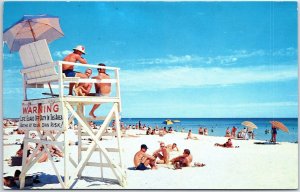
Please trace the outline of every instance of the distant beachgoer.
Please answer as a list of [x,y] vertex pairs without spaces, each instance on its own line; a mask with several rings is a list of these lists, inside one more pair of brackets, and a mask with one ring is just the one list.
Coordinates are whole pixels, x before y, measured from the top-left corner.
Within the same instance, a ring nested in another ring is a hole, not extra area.
[[235,126],[233,126],[231,132],[231,137],[235,138],[236,137],[236,133],[237,129]]
[[154,128],[151,132],[151,135],[155,135],[156,134],[156,130]]
[[[22,157],[23,156],[23,152],[24,144],[23,142],[20,146],[20,149],[16,152],[16,156],[18,157]],[[27,157],[31,154],[30,152],[33,148],[29,145],[28,144]]]
[[158,164],[168,164],[169,162],[169,152],[164,142],[161,142],[160,144],[160,148],[153,153],[153,155],[156,159],[157,157],[160,159],[155,162]]
[[168,133],[167,128],[165,126],[163,129],[163,133],[166,134]]
[[176,143],[171,144],[167,145],[167,148],[171,151],[179,151],[179,150]]
[[244,127],[242,130],[242,133],[246,133],[247,131],[248,130]]
[[[83,57],[82,59],[82,54],[85,54],[85,48],[81,45],[79,45],[74,48],[73,49],[73,53],[70,54],[66,56],[63,60],[63,61],[72,62],[77,62],[77,61],[83,64],[87,64],[87,62]],[[79,72],[74,71],[74,65],[64,64],[62,66],[63,73],[67,76],[65,77],[74,77],[87,78],[87,75]],[[69,95],[72,95],[72,91],[75,84],[76,83],[70,83],[69,90]]]
[[248,138],[253,139],[254,139],[254,131],[252,130],[248,130]]
[[[234,148],[234,147],[230,138],[229,138],[227,142],[223,144],[215,143],[215,146],[218,146],[226,148]],[[235,148],[238,148],[240,146],[235,146]]]
[[[89,95],[90,91],[92,87],[92,83],[80,83],[76,85],[75,86],[75,92],[77,96],[84,96]],[[92,74],[92,69],[88,68],[89,69],[86,69],[85,73],[88,79]]]
[[199,135],[203,135],[204,133],[204,131],[202,127],[200,127],[198,131]]
[[228,126],[228,128],[226,130],[225,137],[231,137],[230,131]]
[[184,149],[183,155],[181,155],[170,160],[171,164],[174,165],[175,170],[176,169],[181,169],[182,167],[186,167],[190,166],[193,159],[192,155],[191,154],[189,149]]
[[[109,96],[111,91],[111,83],[95,83],[96,96]],[[91,78],[95,79],[99,79],[97,80],[106,79],[110,79],[109,75],[107,73],[106,75],[106,70],[102,68],[98,68],[98,75],[94,77]],[[91,116],[94,118],[96,118],[95,114],[94,113],[96,109],[101,105],[99,104],[95,104],[92,108],[89,114]],[[97,65],[100,66],[106,66],[105,64],[101,63]]]
[[208,129],[206,128],[204,128],[204,135],[206,135],[207,137],[208,133]]
[[152,131],[151,128],[148,128],[146,132],[146,135],[150,135]]
[[156,158],[150,155],[146,154],[146,152],[148,148],[145,144],[142,144],[141,147],[140,151],[137,152],[134,156],[134,165],[137,170],[146,170],[148,165],[150,165],[151,169],[157,169],[155,162],[155,160]]
[[272,133],[271,142],[276,143],[277,131],[276,127],[272,125],[271,130],[272,128],[271,133]]
[[189,130],[188,135],[186,139],[192,139],[197,140],[199,139],[195,136],[192,136],[192,134],[191,130]]
[[168,129],[168,133],[172,133],[173,131],[172,127],[169,127]]

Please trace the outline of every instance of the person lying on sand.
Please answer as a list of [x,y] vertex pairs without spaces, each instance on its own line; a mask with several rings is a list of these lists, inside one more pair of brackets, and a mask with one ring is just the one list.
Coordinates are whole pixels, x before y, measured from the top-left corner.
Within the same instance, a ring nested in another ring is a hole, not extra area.
[[140,151],[137,152],[134,156],[134,165],[137,171],[138,170],[146,170],[148,165],[150,165],[151,169],[157,169],[157,168],[155,164],[155,160],[156,158],[148,154],[146,154],[146,152],[148,148],[145,144],[142,144],[141,147]]
[[215,143],[215,146],[218,146],[228,148],[235,148],[233,147],[237,148],[240,146],[233,146],[233,145],[230,138],[229,138],[227,142],[223,144]]
[[156,159],[157,157],[160,159],[155,162],[158,164],[168,164],[169,162],[169,151],[167,147],[166,147],[164,142],[161,142],[160,144],[160,148],[153,153],[153,155]]
[[53,145],[51,145],[50,147],[49,145],[49,150],[51,154],[52,157],[56,156],[57,157],[63,157],[63,155],[62,151],[59,151],[61,150],[57,147]]
[[171,144],[167,145],[167,149],[168,148],[170,152],[173,151],[179,151],[179,150],[176,143]]
[[170,160],[171,164],[174,165],[175,170],[176,169],[181,169],[182,167],[186,167],[190,166],[193,159],[192,155],[191,154],[189,149],[184,149],[183,155],[181,155]]
[[[3,185],[9,187],[18,187],[19,184],[16,183],[20,183],[19,178],[21,174],[21,171],[20,170],[16,170],[14,174],[14,176],[9,176],[3,177]],[[35,177],[31,176],[26,176],[25,179],[25,186],[31,185],[32,187],[33,183],[40,183],[39,177],[37,174]],[[30,178],[33,177],[33,180],[28,179],[29,182],[27,182],[27,178]],[[30,182],[31,181],[33,182]]]
[[[18,157],[22,157],[23,155],[23,153],[24,143],[22,143],[19,150],[16,152],[16,156]],[[27,156],[27,158],[30,154],[30,151],[34,149],[33,148],[31,145],[28,145]]]
[[[39,158],[38,163],[46,162],[48,159],[48,154],[45,152],[43,152],[42,156]],[[33,157],[37,157],[39,154],[40,153],[44,150],[44,146],[42,145],[41,145],[38,150],[36,154],[33,155],[35,156]],[[26,161],[27,164],[28,162],[28,161],[32,156],[33,154],[29,155]],[[38,144],[37,145],[38,147]]]
[[195,136],[192,136],[192,134],[191,130],[189,130],[188,135],[186,139],[190,139],[197,140],[199,139]]

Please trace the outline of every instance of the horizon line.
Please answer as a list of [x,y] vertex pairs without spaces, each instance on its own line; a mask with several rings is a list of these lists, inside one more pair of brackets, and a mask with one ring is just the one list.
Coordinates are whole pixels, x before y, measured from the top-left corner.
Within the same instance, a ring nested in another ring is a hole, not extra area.
[[[202,118],[211,119],[221,118],[224,119],[250,119],[248,118],[253,119],[251,118],[263,119],[267,118],[269,119],[274,118],[272,119],[281,118],[285,118],[292,119],[292,118],[294,119],[299,117],[123,117],[120,119],[124,118],[129,119],[139,119],[137,118],[146,119],[204,119]],[[19,117],[3,117],[3,121],[5,119],[19,119]]]

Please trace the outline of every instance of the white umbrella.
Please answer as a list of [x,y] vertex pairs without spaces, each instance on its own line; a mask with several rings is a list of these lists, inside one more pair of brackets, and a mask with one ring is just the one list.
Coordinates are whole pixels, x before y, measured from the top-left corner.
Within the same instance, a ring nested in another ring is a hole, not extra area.
[[46,15],[24,15],[23,18],[4,31],[3,36],[3,41],[5,41],[9,48],[10,52],[14,52],[19,51],[20,47],[23,45],[44,39],[49,43],[56,39],[60,38],[64,35],[60,27],[59,18],[54,16]]

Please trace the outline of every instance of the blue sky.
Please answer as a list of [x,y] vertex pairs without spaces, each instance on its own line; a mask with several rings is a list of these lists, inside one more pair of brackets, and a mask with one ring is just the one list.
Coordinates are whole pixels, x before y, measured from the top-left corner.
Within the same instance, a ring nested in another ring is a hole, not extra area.
[[[84,2],[5,2],[4,7],[3,29],[7,28],[17,21],[25,14],[48,14],[60,17],[61,27],[65,36],[49,44],[53,59],[60,60],[78,44],[84,44],[87,53],[85,57],[89,63],[95,64],[102,62],[110,66],[120,67],[122,101],[123,105],[122,117],[200,117],[298,117],[298,111],[297,14],[297,2]],[[19,72],[22,67],[18,54],[9,54],[6,44],[3,49],[4,54],[3,81],[3,117],[18,117],[20,112],[22,100],[22,80]]]

